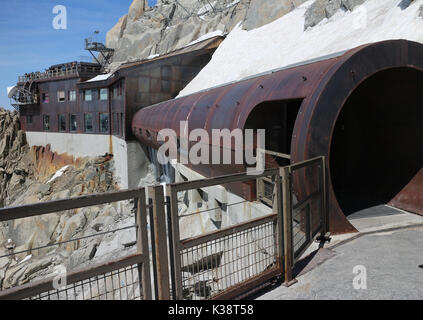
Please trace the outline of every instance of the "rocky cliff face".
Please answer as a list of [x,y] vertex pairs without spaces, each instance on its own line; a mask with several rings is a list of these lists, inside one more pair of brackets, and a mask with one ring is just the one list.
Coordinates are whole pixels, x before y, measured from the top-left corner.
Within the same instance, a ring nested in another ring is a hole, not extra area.
[[[230,33],[240,22],[244,30],[251,30],[265,25],[287,14],[308,0],[216,0],[212,1],[196,0],[161,0],[153,7],[149,7],[146,0],[134,0],[129,9],[128,14],[120,18],[116,25],[107,33],[106,42],[107,46],[116,49],[109,69],[113,70],[121,64],[127,62],[145,59],[153,55],[162,55],[185,46],[197,39],[212,32],[219,31],[223,34]],[[325,19],[330,19],[339,9],[350,11],[367,0],[310,0],[304,18],[304,29],[311,28],[315,26]],[[404,0],[398,5],[404,8],[408,7],[415,0]],[[423,8],[420,13],[423,17]]]
[[27,145],[24,132],[20,129],[19,116],[16,111],[10,112],[0,107],[0,206],[8,205],[13,202],[14,197],[23,189],[26,181],[31,180],[34,174],[33,166],[31,164],[28,145]]
[[[133,229],[120,232],[105,234],[76,241],[68,240],[92,235],[134,224],[133,204],[128,201],[121,202],[55,213],[0,223],[0,290],[8,288],[50,275],[58,264],[64,265],[68,271],[80,266],[108,258],[127,254],[134,249],[133,245],[123,245],[135,241],[135,233]],[[92,158],[75,159],[70,155],[53,153],[49,147],[29,147],[26,142],[25,135],[20,128],[18,113],[0,109],[0,181],[2,206],[15,206],[98,193],[110,192],[117,188],[113,176],[113,157],[108,155]],[[42,249],[35,249],[46,245],[50,246]]]
[[276,19],[291,11],[307,0],[216,0],[212,1],[190,0],[158,0],[157,6],[149,7],[146,0],[134,0],[129,9],[128,14],[120,18],[116,25],[108,33],[106,39],[107,46],[116,49],[110,69],[115,68],[124,62],[144,59],[152,55],[163,54],[183,47],[195,40],[211,32],[220,31],[224,33],[230,32],[240,21],[247,30],[259,27]]

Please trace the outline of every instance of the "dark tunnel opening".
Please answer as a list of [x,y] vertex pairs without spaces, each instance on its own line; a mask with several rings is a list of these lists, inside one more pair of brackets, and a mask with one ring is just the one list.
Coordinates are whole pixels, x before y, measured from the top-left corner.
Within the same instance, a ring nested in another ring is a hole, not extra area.
[[351,95],[344,105],[339,115],[333,132],[330,153],[330,174],[334,192],[339,204],[345,215],[380,204],[385,204],[397,195],[422,167],[423,163],[423,72],[412,68],[396,68],[379,72],[362,83]]
[[[244,128],[247,129],[265,129],[265,146],[266,150],[287,154],[291,154],[291,141],[295,123],[303,99],[294,99],[294,100],[272,101],[267,101],[256,106],[249,115]],[[290,165],[290,161],[281,157],[270,156],[280,166]]]

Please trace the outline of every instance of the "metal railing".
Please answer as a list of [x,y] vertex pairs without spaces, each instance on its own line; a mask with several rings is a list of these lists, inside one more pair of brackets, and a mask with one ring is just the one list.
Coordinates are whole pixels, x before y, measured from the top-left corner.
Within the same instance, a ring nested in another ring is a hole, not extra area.
[[101,65],[83,65],[75,64],[75,67],[69,67],[61,69],[47,70],[43,72],[34,72],[23,75],[18,77],[18,82],[23,83],[28,81],[32,81],[50,79],[66,77],[73,76],[78,76],[83,73],[93,74],[97,74],[101,72]]
[[0,300],[16,300],[20,299],[27,300],[138,300],[150,298],[142,289],[142,284],[139,270],[145,265],[149,265],[144,255],[133,255],[121,259],[79,270],[66,275],[66,283],[54,289],[54,284],[58,276],[53,276],[46,279],[35,282],[29,283],[0,292]]
[[78,70],[76,69],[69,69],[65,70],[50,71],[42,72],[38,72],[30,74],[23,76],[19,76],[18,79],[19,82],[23,82],[30,81],[47,79],[54,78],[64,77],[69,76],[78,75]]
[[[327,233],[326,177],[324,157],[319,157],[284,167],[271,169],[255,175],[245,173],[178,183],[148,187],[148,204],[144,188],[74,198],[0,209],[0,222],[125,200],[135,199],[135,225],[105,232],[117,232],[136,227],[137,254],[76,270],[66,276],[66,285],[55,289],[50,278],[0,291],[0,299],[191,299],[195,300],[240,298],[276,276],[282,276],[286,286],[296,282],[292,275],[293,266],[318,235]],[[224,185],[254,186],[260,178],[269,181],[266,201],[258,197],[256,202],[250,202],[227,192]],[[101,234],[97,234],[81,237],[28,250],[34,251]],[[208,224],[203,223],[202,215],[207,215]],[[14,252],[15,256],[24,252]],[[203,225],[203,231],[197,231]]]
[[317,157],[312,159],[307,160],[288,166],[280,168],[283,194],[282,200],[283,206],[285,231],[284,235],[285,243],[285,263],[292,267],[285,269],[285,279],[287,285],[293,280],[292,273],[292,268],[295,263],[316,238],[319,234],[323,236],[327,233],[328,229],[327,222],[327,205],[325,157]]
[[[283,267],[282,258],[282,226],[278,200],[280,199],[279,188],[275,197],[274,205],[270,213],[243,222],[230,225],[189,238],[182,238],[180,230],[180,220],[190,214],[180,215],[178,193],[199,190],[204,194],[210,187],[222,185],[229,183],[243,183],[263,177],[270,177],[278,181],[279,177],[278,169],[270,169],[259,175],[239,174],[202,180],[186,182],[168,185],[167,190],[168,198],[170,203],[168,212],[170,220],[171,246],[170,250],[172,263],[171,273],[172,287],[172,298],[177,299],[229,299],[240,295],[272,277],[282,274]],[[247,201],[236,202],[223,204],[226,209],[232,205],[241,206],[241,210]],[[193,211],[196,215],[212,210],[221,210],[221,206],[217,207],[209,209]],[[207,198],[208,203],[213,199]]]
[[108,233],[118,232],[131,228],[136,228],[136,254],[75,271],[66,276],[66,285],[53,288],[53,277],[0,291],[0,299],[120,299],[151,299],[151,284],[148,242],[146,197],[144,188],[139,189],[128,190],[102,194],[90,195],[67,199],[0,209],[0,222],[44,215],[51,213],[65,214],[66,210],[69,210],[127,200],[134,200],[136,212],[135,217],[135,225],[122,228],[71,239],[65,241],[43,245],[39,247],[21,251],[13,251],[4,257],[10,257],[25,253],[29,254],[55,246],[59,246]]

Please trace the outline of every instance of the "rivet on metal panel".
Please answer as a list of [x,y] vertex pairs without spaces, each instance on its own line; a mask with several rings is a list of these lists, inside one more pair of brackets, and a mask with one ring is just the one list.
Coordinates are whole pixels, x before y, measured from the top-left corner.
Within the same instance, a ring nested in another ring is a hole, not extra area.
[[355,82],[356,82],[355,71],[353,70],[350,71],[352,77],[354,81]]

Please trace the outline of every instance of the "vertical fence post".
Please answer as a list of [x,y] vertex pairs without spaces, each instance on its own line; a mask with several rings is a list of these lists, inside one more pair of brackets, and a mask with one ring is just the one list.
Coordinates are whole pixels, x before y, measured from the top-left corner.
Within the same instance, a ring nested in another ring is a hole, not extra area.
[[321,158],[321,163],[319,173],[319,186],[321,194],[321,231],[320,236],[316,239],[323,242],[330,241],[329,228],[328,221],[329,223],[328,210],[328,206],[327,183],[327,174],[325,158],[323,155]]
[[288,166],[280,168],[280,173],[282,177],[282,196],[283,218],[284,249],[284,281],[283,285],[288,287],[292,285],[298,281],[293,278],[292,272],[293,266],[293,238],[292,221],[291,184],[291,173],[290,168],[291,167]]
[[172,299],[176,301],[176,289],[175,291],[176,286],[175,273],[176,275],[174,262],[175,256],[174,242],[173,231],[172,218],[171,205],[171,197],[169,196],[171,188],[167,185],[166,188],[166,203],[167,221],[167,225],[169,244],[169,248],[170,270],[170,274]]
[[158,297],[157,284],[157,275],[156,258],[156,254],[154,245],[155,243],[155,230],[154,225],[153,208],[153,204],[152,200],[150,196],[148,196],[148,212],[150,224],[150,236],[152,247],[151,256],[152,254],[152,261],[153,279],[152,279],[154,286],[154,298],[156,301]]
[[174,272],[173,276],[174,282],[175,287],[173,288],[175,297],[178,300],[182,300],[183,298],[182,277],[181,273],[180,246],[180,237],[179,224],[178,205],[177,192],[172,186],[168,186],[167,193],[169,197],[170,203],[170,214],[172,229],[172,239],[171,239],[173,246],[173,268]]
[[283,209],[282,205],[283,201],[282,194],[282,185],[280,173],[278,172],[276,175],[276,195],[275,199],[276,201],[275,206],[278,214],[277,217],[277,234],[278,240],[277,238],[278,257],[278,261],[282,274],[284,271],[284,242],[285,244],[284,238],[284,234],[283,225],[284,227],[283,218]]
[[149,187],[149,194],[152,199],[153,205],[154,241],[155,239],[154,247],[156,259],[157,284],[158,298],[160,300],[170,300],[169,273],[169,264],[167,246],[166,221],[165,210],[163,187],[162,185],[157,185],[157,186]]
[[323,210],[322,214],[323,218],[322,224],[323,222],[323,231],[325,235],[329,231],[328,220],[329,222],[328,213],[328,202],[327,191],[327,174],[325,157],[323,155],[322,160],[322,174],[321,172],[322,180],[323,193],[322,198],[323,206],[322,210]]
[[152,300],[151,284],[150,265],[148,242],[146,199],[145,193],[145,189],[141,189],[139,197],[136,199],[137,203],[137,209],[135,218],[137,226],[137,252],[145,257],[142,265],[138,265],[139,274],[140,290],[142,289],[143,295],[144,300]]

